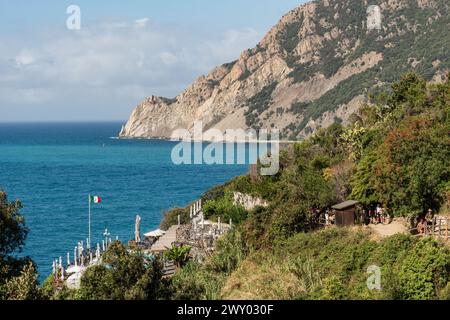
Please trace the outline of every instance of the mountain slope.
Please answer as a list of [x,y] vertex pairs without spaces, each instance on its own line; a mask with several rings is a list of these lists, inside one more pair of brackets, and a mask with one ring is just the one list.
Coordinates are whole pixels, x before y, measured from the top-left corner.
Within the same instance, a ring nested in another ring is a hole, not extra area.
[[[176,129],[192,129],[194,121],[202,121],[205,129],[213,127],[218,129],[279,128],[284,138],[299,139],[307,136],[318,128],[346,120],[366,99],[368,94],[386,87],[405,72],[412,70],[430,80],[438,81],[450,68],[449,3],[445,0],[322,0],[308,3],[288,12],[267,34],[255,48],[244,51],[238,60],[218,67],[205,76],[201,77],[174,99],[170,99],[152,96],[146,99],[134,110],[129,120],[120,133],[121,138],[169,138]],[[381,29],[367,28],[368,7],[378,4],[382,15]]]

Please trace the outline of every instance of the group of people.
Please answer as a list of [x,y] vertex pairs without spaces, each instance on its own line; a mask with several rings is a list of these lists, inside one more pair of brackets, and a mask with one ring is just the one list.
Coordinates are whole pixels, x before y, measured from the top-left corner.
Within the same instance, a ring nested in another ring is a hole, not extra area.
[[370,206],[359,208],[359,210],[356,210],[356,222],[360,224],[366,224],[364,225],[373,224],[385,224],[390,222],[390,217],[387,212],[386,208],[378,204],[375,206]]
[[428,209],[427,213],[424,215],[418,217],[416,225],[417,232],[420,234],[425,234],[427,233],[427,229],[432,226],[434,217],[434,214],[432,209]]
[[[374,224],[386,224],[390,222],[390,217],[385,206],[378,204],[375,206],[358,206],[355,211],[355,224],[365,225]],[[327,208],[324,213],[325,226],[329,226],[335,224],[335,214],[331,208]]]

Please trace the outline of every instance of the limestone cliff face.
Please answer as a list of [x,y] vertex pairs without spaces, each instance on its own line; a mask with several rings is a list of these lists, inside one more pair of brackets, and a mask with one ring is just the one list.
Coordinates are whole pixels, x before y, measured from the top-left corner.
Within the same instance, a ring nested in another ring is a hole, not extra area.
[[[322,0],[308,3],[289,12],[272,28],[255,48],[244,51],[236,61],[217,67],[207,75],[201,77],[174,99],[150,96],[136,107],[127,123],[120,132],[121,138],[171,138],[175,129],[192,129],[194,121],[202,121],[205,129],[213,127],[218,129],[279,128],[284,138],[300,139],[320,128],[338,121],[344,121],[367,100],[368,93],[387,86],[406,72],[414,70],[430,80],[439,80],[441,75],[450,69],[449,54],[450,46],[449,25],[449,5],[446,0]],[[380,16],[381,24],[370,20]],[[371,11],[374,5],[378,5],[375,16]]]

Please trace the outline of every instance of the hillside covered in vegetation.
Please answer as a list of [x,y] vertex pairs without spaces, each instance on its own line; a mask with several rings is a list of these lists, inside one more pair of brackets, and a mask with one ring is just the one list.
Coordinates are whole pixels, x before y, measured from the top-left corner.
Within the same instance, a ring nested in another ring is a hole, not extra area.
[[[408,73],[388,91],[372,97],[372,101],[353,114],[349,126],[335,124],[318,132],[309,139],[286,148],[280,155],[280,170],[276,176],[241,176],[206,192],[203,197],[203,211],[207,219],[233,219],[234,229],[218,241],[214,253],[202,261],[180,261],[177,273],[172,277],[163,279],[161,262],[144,254],[138,249],[115,242],[102,258],[104,263],[88,269],[82,276],[80,290],[70,290],[50,276],[41,288],[37,288],[35,272],[29,261],[15,260],[10,253],[23,245],[26,233],[19,211],[21,203],[9,203],[4,195],[0,199],[2,237],[0,243],[0,294],[3,299],[34,298],[59,299],[450,299],[450,251],[448,245],[435,239],[401,234],[379,240],[364,225],[348,228],[322,228],[316,213],[338,202],[351,198],[365,204],[382,203],[391,217],[408,217],[412,219],[423,214],[430,208],[441,214],[449,213],[450,186],[450,79],[438,84],[430,84],[414,73]],[[264,199],[270,205],[247,210],[233,202],[234,191]],[[160,226],[166,229],[177,222],[178,214],[183,224],[189,220],[189,207],[168,211]],[[367,286],[367,269],[373,265],[381,270],[381,290],[370,290]]]
[[[436,85],[427,85],[424,79],[411,72],[392,86],[391,90],[373,98],[373,104],[363,106],[352,118],[351,124],[346,127],[336,124],[305,141],[285,150],[281,157],[281,170],[277,176],[253,179],[249,176],[242,176],[205,194],[205,210],[209,217],[229,217],[239,222],[239,226],[219,244],[216,254],[203,265],[192,262],[171,280],[178,298],[283,299],[426,299],[449,298],[450,278],[450,250],[443,244],[431,239],[422,239],[409,235],[398,235],[376,242],[367,228],[318,230],[318,221],[312,209],[320,210],[350,197],[364,204],[383,203],[391,217],[400,216],[413,218],[423,214],[430,208],[444,214],[449,212],[450,176],[450,81]],[[271,205],[266,208],[259,207],[243,215],[243,209],[232,204],[229,191],[237,191],[266,199]],[[371,291],[366,287],[367,269],[372,264],[382,269],[382,291]]]

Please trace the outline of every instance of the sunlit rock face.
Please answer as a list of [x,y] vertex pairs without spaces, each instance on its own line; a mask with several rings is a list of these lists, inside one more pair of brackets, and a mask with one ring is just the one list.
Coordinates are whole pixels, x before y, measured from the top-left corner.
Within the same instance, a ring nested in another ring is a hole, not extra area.
[[224,131],[228,129],[279,129],[282,138],[301,139],[308,136],[317,130],[337,122],[345,124],[351,114],[358,110],[370,94],[387,87],[404,73],[414,70],[429,80],[439,81],[450,68],[449,0],[379,0],[375,6],[370,0],[324,0],[307,3],[289,12],[269,31],[255,48],[245,50],[236,61],[216,67],[208,74],[200,77],[174,99],[151,96],[139,104],[120,133],[121,138],[174,138],[173,133],[180,129],[192,130],[195,122],[201,121],[204,129],[214,128]]

